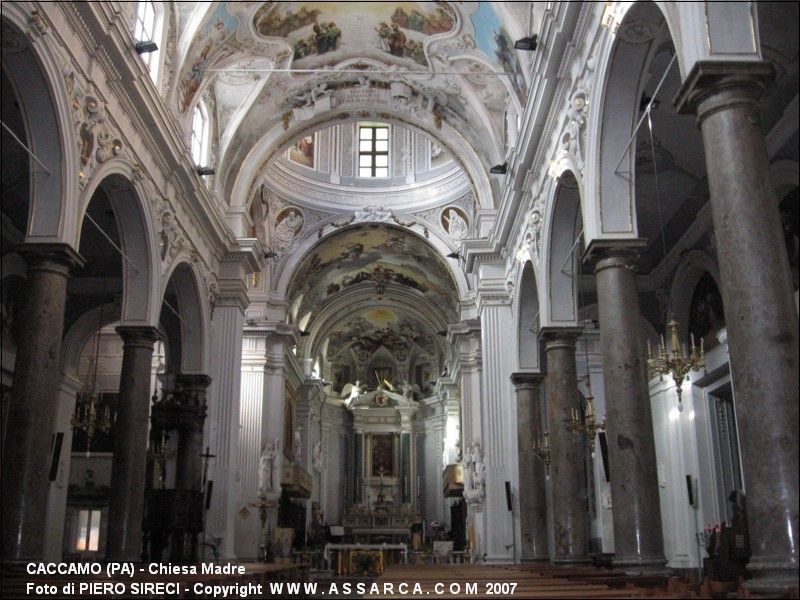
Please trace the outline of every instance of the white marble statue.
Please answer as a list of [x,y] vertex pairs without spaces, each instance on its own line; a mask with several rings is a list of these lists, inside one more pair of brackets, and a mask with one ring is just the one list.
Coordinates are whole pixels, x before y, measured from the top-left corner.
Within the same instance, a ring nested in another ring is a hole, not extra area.
[[274,476],[275,476],[278,443],[279,441],[275,440],[267,443],[262,451],[259,462],[259,477],[258,482],[259,495],[263,495],[274,490],[275,486]]
[[292,449],[293,459],[296,463],[300,463],[302,459],[302,450],[301,433],[299,429],[296,429],[294,433],[293,445]]
[[314,447],[312,458],[312,468],[317,472],[321,472],[323,465],[323,448],[322,441],[317,441]]
[[[346,406],[350,406],[350,404],[356,400],[363,392],[363,388],[359,379],[353,384],[348,384],[343,391],[343,396],[348,393],[348,396],[345,402]],[[348,392],[348,385],[349,387],[349,395]]]

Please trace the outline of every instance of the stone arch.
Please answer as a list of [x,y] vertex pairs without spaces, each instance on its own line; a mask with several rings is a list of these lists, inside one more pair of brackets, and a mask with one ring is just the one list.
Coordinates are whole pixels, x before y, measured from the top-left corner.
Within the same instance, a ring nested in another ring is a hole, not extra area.
[[79,164],[76,149],[75,133],[72,128],[73,117],[61,65],[50,47],[50,40],[44,34],[49,26],[42,21],[36,21],[24,6],[14,3],[4,5],[2,20],[2,67],[20,101],[25,129],[23,141],[43,164],[44,168],[33,158],[29,159],[29,176],[30,201],[25,235],[28,242],[65,242],[72,245],[77,245],[78,212],[73,209],[77,202]]
[[[316,246],[323,243],[331,237],[344,230],[342,229],[334,229],[319,237],[317,231],[332,222],[338,219],[334,216],[328,220],[317,224],[315,229],[305,233],[305,237],[296,241],[285,261],[281,261],[277,266],[273,279],[272,287],[276,290],[279,298],[285,300],[294,272],[308,253]],[[444,256],[453,251],[449,243],[441,237],[434,231],[428,231],[428,235],[425,239],[409,228],[403,227],[403,231],[422,239]],[[450,259],[446,259],[450,274],[457,286],[459,298],[464,298],[470,288],[465,273]]]
[[540,299],[540,322],[542,327],[565,326],[574,326],[577,322],[578,306],[578,290],[576,274],[580,268],[581,243],[575,241],[580,234],[584,237],[582,209],[583,203],[583,193],[580,175],[576,172],[567,170],[561,173],[552,188],[552,200],[548,203],[549,213],[545,221],[545,230],[542,246],[542,289],[547,291],[545,297]]
[[518,367],[520,371],[538,371],[540,367],[538,332],[540,320],[539,310],[540,310],[538,289],[535,271],[532,262],[527,260],[522,268],[517,288],[518,292],[517,332],[518,358],[519,362]]
[[[162,316],[169,315],[166,320],[177,320],[175,329],[164,325],[168,336],[169,359],[170,363],[168,368],[172,371],[187,374],[207,374],[208,367],[209,324],[207,320],[208,310],[202,290],[202,279],[189,261],[177,260],[165,276],[163,298],[169,305],[163,304],[161,311]],[[168,300],[175,298],[175,305]]]
[[62,372],[67,376],[80,379],[78,370],[82,349],[91,337],[96,334],[99,329],[119,321],[120,307],[118,303],[110,302],[95,307],[82,314],[70,327],[64,337],[62,344]]
[[[154,232],[153,217],[146,200],[149,194],[143,181],[136,182],[132,166],[127,161],[118,160],[104,164],[98,171],[83,195],[80,215],[84,215],[97,189],[104,191],[114,213],[121,248],[127,258],[121,257],[122,269],[123,292],[120,316],[121,325],[147,325],[154,326],[158,324],[160,266],[156,250],[158,246]],[[78,240],[81,233],[79,229]]]
[[586,226],[587,240],[602,238],[634,238],[638,235],[635,204],[635,143],[628,144],[639,117],[639,102],[646,80],[644,75],[652,57],[662,42],[667,40],[673,27],[659,2],[629,2],[615,34],[607,34],[596,66],[594,93],[590,103],[589,128],[587,135],[586,180],[587,199]]
[[[293,123],[287,130],[279,123],[271,127],[244,157],[232,182],[226,184],[226,195],[233,206],[247,205],[253,197],[252,188],[259,175],[273,157],[285,151],[294,141],[320,128],[353,121],[376,120],[405,127],[428,136],[446,149],[461,166],[469,179],[479,207],[490,209],[495,207],[494,196],[488,174],[487,160],[502,160],[503,156],[482,157],[475,150],[475,145],[453,126],[443,122],[440,130],[425,121],[384,105],[374,106],[367,105],[360,107],[359,114],[344,113],[338,106],[336,112],[330,111],[299,124]],[[222,155],[217,158],[220,164],[230,157]]]
[[669,304],[672,314],[667,316],[677,320],[680,339],[688,339],[690,312],[693,296],[698,283],[703,276],[707,273],[711,275],[719,289],[721,284],[719,271],[715,261],[709,254],[700,250],[691,250],[682,260],[676,270],[670,290]]

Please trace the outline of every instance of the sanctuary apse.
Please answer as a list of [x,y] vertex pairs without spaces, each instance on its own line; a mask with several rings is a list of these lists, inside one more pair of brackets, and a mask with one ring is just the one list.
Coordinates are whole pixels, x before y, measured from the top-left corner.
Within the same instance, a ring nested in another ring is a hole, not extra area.
[[772,2],[373,2],[139,2],[2,2],[2,558],[5,569],[29,561],[253,562],[310,564],[315,577],[378,575],[391,563],[458,564],[460,568],[531,562],[544,569],[609,560],[619,572],[728,581],[742,593],[797,594],[798,223],[797,4]]

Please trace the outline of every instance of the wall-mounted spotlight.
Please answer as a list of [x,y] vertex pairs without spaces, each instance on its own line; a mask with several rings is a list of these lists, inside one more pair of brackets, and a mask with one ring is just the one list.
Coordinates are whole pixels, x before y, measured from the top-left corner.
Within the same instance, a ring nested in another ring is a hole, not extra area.
[[448,254],[447,255],[448,258],[455,259],[457,260],[460,259],[460,253],[459,251],[455,251]]
[[270,249],[267,249],[264,253],[263,257],[265,258],[263,259],[270,259],[274,258],[278,256],[278,254]]
[[514,47],[516,50],[531,51],[535,51],[537,47],[538,43],[538,35],[534,34],[534,35],[521,38],[515,42]]
[[157,51],[158,47],[156,43],[152,41],[137,41],[134,47],[136,52],[141,55],[141,54],[150,53]]
[[300,330],[299,334],[301,338],[302,337],[306,337],[310,335],[310,332],[306,330]]
[[214,175],[215,171],[213,167],[205,166],[197,166],[196,170],[197,174],[201,176],[205,176]]
[[505,163],[493,166],[489,169],[490,174],[507,174],[508,162],[503,162]]

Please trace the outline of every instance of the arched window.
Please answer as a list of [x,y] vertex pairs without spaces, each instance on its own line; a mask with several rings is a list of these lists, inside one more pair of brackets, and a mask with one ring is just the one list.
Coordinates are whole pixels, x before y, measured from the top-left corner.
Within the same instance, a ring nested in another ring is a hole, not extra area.
[[[142,0],[137,2],[134,26],[134,39],[138,42],[154,42],[160,47],[163,27],[163,7],[161,2],[155,2],[151,0]],[[140,57],[147,67],[153,81],[156,82],[160,63],[160,50],[140,53]]]
[[210,130],[209,121],[207,110],[201,99],[196,105],[194,109],[193,115],[191,137],[191,150],[194,161],[197,166],[207,166],[209,142],[209,134]]

